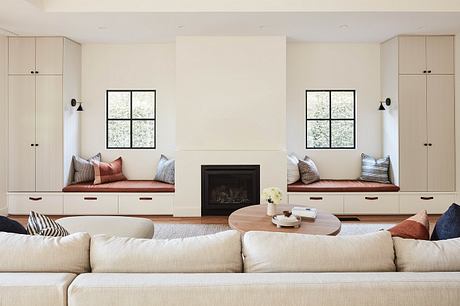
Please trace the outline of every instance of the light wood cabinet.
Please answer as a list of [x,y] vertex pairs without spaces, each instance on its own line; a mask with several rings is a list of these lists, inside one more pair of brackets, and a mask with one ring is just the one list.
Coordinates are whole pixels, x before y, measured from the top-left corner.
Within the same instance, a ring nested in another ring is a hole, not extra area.
[[[455,102],[454,49],[454,36],[404,36],[395,38],[384,43],[381,50],[382,88],[382,96],[391,98],[392,104],[385,112],[383,119],[384,155],[390,155],[395,181],[401,186],[401,191],[416,192],[450,192],[455,191]],[[397,133],[386,133],[387,129]]]
[[[9,59],[10,67],[8,79],[9,85],[9,180],[8,191],[13,192],[52,192],[61,191],[64,185],[68,182],[70,173],[64,170],[64,160],[71,160],[72,155],[78,153],[78,148],[64,150],[64,141],[70,143],[69,139],[79,139],[78,114],[75,108],[70,107],[71,97],[79,100],[80,84],[80,46],[73,42],[64,43],[67,39],[60,37],[41,37],[37,38],[23,37],[9,38]],[[64,118],[72,122],[72,128],[65,128]],[[68,67],[77,67],[63,72],[63,63]],[[69,100],[64,102],[64,96]],[[66,103],[69,107],[64,110]],[[69,65],[68,61],[75,62]]]

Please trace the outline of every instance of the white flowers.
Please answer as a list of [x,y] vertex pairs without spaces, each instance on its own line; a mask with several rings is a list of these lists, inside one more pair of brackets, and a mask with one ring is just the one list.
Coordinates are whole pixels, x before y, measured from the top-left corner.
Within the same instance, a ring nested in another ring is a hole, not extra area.
[[281,203],[282,197],[282,193],[280,189],[276,187],[268,187],[263,190],[263,199],[269,203],[275,204],[277,205]]

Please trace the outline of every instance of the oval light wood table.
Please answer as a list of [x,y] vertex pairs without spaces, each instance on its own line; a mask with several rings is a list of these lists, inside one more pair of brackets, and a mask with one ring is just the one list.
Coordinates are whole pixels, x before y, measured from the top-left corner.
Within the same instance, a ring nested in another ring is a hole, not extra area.
[[[307,219],[303,219],[300,227],[296,228],[290,227],[285,227],[279,228],[271,222],[271,217],[266,214],[267,210],[267,204],[260,204],[245,207],[235,211],[229,217],[228,222],[230,227],[243,233],[250,231],[259,231],[282,232],[319,235],[336,235],[340,232],[341,226],[340,220],[332,214],[318,210],[316,219],[312,220]],[[276,206],[276,213],[279,214],[286,210],[291,210],[295,205],[280,205],[282,204]]]

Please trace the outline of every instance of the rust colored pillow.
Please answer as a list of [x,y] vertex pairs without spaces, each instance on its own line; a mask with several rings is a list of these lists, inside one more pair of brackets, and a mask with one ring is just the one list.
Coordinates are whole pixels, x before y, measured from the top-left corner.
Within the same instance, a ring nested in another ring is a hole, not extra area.
[[392,235],[393,237],[397,237],[413,239],[424,240],[429,240],[429,223],[428,216],[426,210],[423,210],[415,215],[405,220],[393,227],[388,230]]
[[94,184],[101,184],[111,182],[126,180],[126,178],[122,172],[122,158],[120,157],[110,163],[101,162],[97,161],[92,161],[93,166],[94,170],[95,176]]

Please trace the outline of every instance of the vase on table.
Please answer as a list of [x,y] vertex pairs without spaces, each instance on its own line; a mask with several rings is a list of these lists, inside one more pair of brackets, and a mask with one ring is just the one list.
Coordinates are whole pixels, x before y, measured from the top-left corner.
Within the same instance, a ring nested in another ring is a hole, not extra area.
[[267,215],[272,217],[272,216],[276,215],[276,205],[273,203],[268,202],[267,207]]

